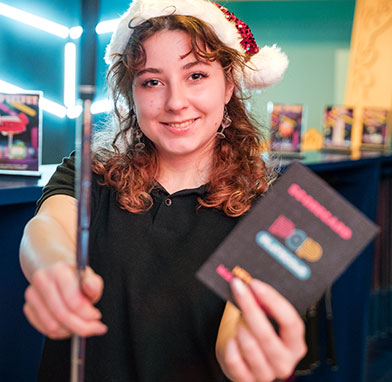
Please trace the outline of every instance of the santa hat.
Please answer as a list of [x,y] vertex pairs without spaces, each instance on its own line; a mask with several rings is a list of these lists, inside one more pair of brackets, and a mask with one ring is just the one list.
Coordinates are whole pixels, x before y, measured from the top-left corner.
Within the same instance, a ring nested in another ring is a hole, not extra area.
[[244,71],[234,73],[236,77],[242,84],[245,89],[259,89],[267,87],[281,80],[288,65],[288,58],[276,45],[263,47],[259,49],[248,26],[224,7],[214,2],[207,0],[133,0],[127,12],[124,13],[116,30],[113,34],[111,41],[107,48],[105,58],[106,63],[111,66],[116,60],[116,54],[123,54],[127,44],[133,32],[133,28],[154,17],[173,15],[193,16],[205,22],[213,29],[220,40],[226,45],[248,56],[249,60]]

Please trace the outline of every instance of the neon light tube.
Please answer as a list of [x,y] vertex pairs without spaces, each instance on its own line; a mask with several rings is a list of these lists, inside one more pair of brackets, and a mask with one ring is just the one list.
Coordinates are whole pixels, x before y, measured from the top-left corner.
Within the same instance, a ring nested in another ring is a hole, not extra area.
[[56,103],[45,98],[41,98],[40,101],[40,107],[44,110],[61,118],[65,118],[67,112],[66,108],[62,105]]
[[[63,106],[47,99],[41,96],[40,101],[40,105],[42,108],[44,110],[61,118],[64,118],[66,115],[66,108]],[[0,91],[7,93],[29,92],[26,90],[17,86],[11,84],[5,81],[0,80]]]
[[65,39],[69,36],[69,28],[38,16],[32,14],[10,6],[0,2],[0,15],[4,16],[31,26],[41,30]]
[[71,39],[79,39],[83,32],[83,28],[81,26],[77,26],[75,27],[71,27],[69,30],[69,34]]
[[65,45],[64,76],[64,105],[68,108],[75,105],[76,97],[76,46],[74,42],[70,42]]
[[95,102],[91,105],[91,109],[90,109],[92,114],[97,114],[111,111],[113,107],[112,108],[112,103],[108,100],[101,100]]
[[75,119],[79,117],[81,114],[83,110],[83,107],[80,105],[75,105],[67,109],[67,117],[71,119]]
[[7,93],[8,92],[10,93],[21,92],[25,90],[21,88],[4,81],[0,80],[0,91]]
[[97,34],[101,34],[113,32],[116,28],[120,21],[120,18],[116,19],[114,19],[101,22],[96,26],[96,32]]

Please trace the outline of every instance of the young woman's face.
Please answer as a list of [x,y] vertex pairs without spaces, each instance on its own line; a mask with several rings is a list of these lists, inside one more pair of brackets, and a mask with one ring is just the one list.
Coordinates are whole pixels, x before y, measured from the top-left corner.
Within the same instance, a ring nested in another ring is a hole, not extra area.
[[184,156],[195,155],[200,159],[211,154],[216,139],[216,133],[221,124],[225,104],[229,102],[233,91],[233,84],[226,80],[221,64],[217,62],[198,61],[192,53],[188,54],[191,50],[190,37],[183,31],[171,31],[165,30],[157,33],[146,40],[143,44],[146,54],[146,65],[138,72],[133,85],[133,93],[136,112],[139,125],[144,134],[154,143],[160,156],[177,159]]

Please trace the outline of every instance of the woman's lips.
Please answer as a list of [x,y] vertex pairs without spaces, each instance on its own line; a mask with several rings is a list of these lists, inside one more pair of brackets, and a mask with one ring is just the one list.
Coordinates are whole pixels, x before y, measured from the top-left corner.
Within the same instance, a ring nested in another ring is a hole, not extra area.
[[167,128],[170,131],[174,133],[183,133],[189,131],[189,130],[197,119],[198,118],[193,118],[195,119],[190,119],[185,121],[179,122],[169,122],[163,123]]

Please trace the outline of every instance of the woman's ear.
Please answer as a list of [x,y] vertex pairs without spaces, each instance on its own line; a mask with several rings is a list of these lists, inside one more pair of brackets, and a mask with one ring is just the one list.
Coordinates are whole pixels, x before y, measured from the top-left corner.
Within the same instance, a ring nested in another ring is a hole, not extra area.
[[225,104],[227,104],[230,100],[232,96],[234,89],[234,83],[233,81],[229,76],[226,81],[225,99]]

